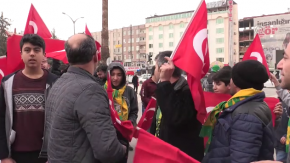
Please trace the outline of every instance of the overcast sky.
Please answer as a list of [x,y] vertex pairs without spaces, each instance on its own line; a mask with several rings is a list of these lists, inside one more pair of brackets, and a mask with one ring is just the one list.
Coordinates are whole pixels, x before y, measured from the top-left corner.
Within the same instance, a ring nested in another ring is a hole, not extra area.
[[[0,12],[3,12],[5,18],[12,19],[10,30],[11,32],[15,27],[18,33],[19,32],[24,30],[31,3],[32,3],[51,32],[54,27],[57,35],[60,39],[66,39],[73,34],[73,24],[69,17],[61,13],[64,12],[71,16],[74,20],[79,17],[85,17],[76,22],[76,33],[80,32],[84,32],[86,22],[91,32],[101,31],[102,23],[102,0],[0,0]],[[152,16],[155,14],[159,15],[192,10],[196,9],[200,1],[198,0],[109,0],[109,29],[121,28],[126,26],[145,24],[145,18]],[[286,12],[290,5],[289,0],[235,0],[238,4],[239,16],[238,14],[239,19],[246,17],[263,15],[264,14],[272,14]],[[215,0],[206,0],[206,2],[211,2]]]

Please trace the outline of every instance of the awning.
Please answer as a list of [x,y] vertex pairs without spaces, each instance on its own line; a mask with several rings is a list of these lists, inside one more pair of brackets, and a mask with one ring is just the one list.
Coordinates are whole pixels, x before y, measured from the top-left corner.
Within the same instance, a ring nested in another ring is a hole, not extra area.
[[126,75],[134,75],[134,71],[128,71],[127,70]]

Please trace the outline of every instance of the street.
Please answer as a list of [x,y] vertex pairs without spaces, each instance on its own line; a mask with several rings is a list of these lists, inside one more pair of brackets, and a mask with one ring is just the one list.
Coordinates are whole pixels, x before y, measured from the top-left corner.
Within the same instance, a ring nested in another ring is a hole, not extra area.
[[[128,163],[133,163],[134,154],[136,145],[137,143],[137,141],[134,137],[130,143],[130,144],[134,149],[134,150],[129,152],[128,161]],[[263,91],[265,92],[267,97],[277,97],[276,90],[275,88],[264,88]],[[141,103],[141,99],[139,93],[140,90],[142,85],[139,85],[138,90],[138,105],[139,109],[137,122],[138,122],[142,115],[142,109],[141,111],[142,106]],[[129,84],[129,86],[133,87],[133,85]]]

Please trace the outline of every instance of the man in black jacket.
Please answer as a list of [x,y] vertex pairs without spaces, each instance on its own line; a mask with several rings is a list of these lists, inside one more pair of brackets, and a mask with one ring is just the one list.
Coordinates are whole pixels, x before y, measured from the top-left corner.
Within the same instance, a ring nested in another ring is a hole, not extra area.
[[170,51],[166,51],[158,54],[156,59],[155,72],[156,76],[159,77],[160,83],[157,84],[156,95],[158,106],[149,132],[155,135],[164,141],[178,148],[190,156],[197,160],[201,161],[204,156],[204,147],[203,138],[199,137],[199,133],[202,125],[196,118],[197,114],[189,87],[186,80],[181,76],[182,71],[178,67],[174,67],[171,59],[169,59],[172,52]]
[[132,83],[134,87],[134,89],[136,92],[137,94],[138,88],[139,83],[138,85],[139,80],[137,74],[136,72],[132,79]]

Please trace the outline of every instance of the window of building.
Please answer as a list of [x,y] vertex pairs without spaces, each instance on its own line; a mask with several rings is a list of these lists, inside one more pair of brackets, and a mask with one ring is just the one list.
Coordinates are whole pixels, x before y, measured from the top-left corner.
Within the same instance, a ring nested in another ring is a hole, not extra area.
[[113,41],[113,45],[115,45],[115,41]]
[[173,47],[173,42],[169,42],[169,47]]
[[159,43],[159,48],[162,48],[163,47],[163,43]]
[[114,60],[116,60],[116,56],[114,56]]
[[154,29],[151,27],[149,27],[149,31],[152,31]]
[[125,48],[124,46],[123,51],[126,52],[126,47]]
[[140,50],[139,49],[139,46],[136,46],[136,51]]
[[163,39],[163,34],[159,34],[159,39]]
[[216,33],[220,33],[220,34],[224,33],[224,28],[217,28],[216,31]]
[[216,24],[223,24],[224,20],[224,19],[220,17],[216,19]]
[[137,54],[136,57],[136,59],[140,59],[140,54]]
[[153,56],[153,52],[148,52],[150,53],[148,54]]
[[163,30],[163,26],[159,26],[159,31],[162,31]]
[[185,26],[186,25],[182,22],[181,24],[180,22],[180,28],[184,28]]
[[120,44],[120,41],[118,39],[118,44]]
[[137,34],[139,34],[139,30],[137,28],[136,33]]
[[136,42],[139,42],[140,38],[136,38]]
[[123,43],[126,43],[126,39],[123,39]]
[[153,44],[149,44],[149,48],[153,48]]
[[119,49],[118,47],[117,52],[120,52],[120,48]]
[[174,27],[173,23],[172,25],[171,23],[169,26],[169,29],[173,29]]
[[216,38],[216,43],[220,43],[218,44],[224,43],[224,38]]
[[169,33],[169,38],[173,38],[173,33]]
[[223,53],[224,52],[224,48],[216,48],[216,53]]
[[131,66],[131,62],[125,62],[124,66],[129,67]]
[[149,35],[149,40],[153,40],[153,36],[151,35]]
[[140,41],[145,41],[145,39],[146,38],[142,37],[141,36]]
[[124,31],[123,33],[124,37],[126,35],[126,31]]
[[131,39],[128,39],[128,43],[131,43]]
[[118,60],[121,61],[122,59],[122,57],[120,56],[118,56]]
[[132,43],[134,43],[134,38],[132,38]]
[[223,62],[224,62],[224,58],[216,58],[216,61]]

